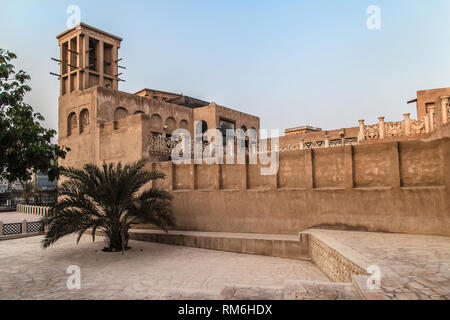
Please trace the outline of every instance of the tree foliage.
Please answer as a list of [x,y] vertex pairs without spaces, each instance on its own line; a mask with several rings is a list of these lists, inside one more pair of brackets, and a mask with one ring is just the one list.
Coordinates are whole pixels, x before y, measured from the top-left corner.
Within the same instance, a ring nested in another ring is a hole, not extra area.
[[153,224],[164,230],[175,226],[174,220],[171,213],[171,197],[169,193],[159,188],[142,188],[150,181],[164,178],[163,174],[153,171],[144,170],[145,161],[141,161],[123,166],[120,164],[105,164],[101,167],[91,164],[86,164],[82,170],[73,168],[62,168],[61,172],[64,182],[58,187],[59,201],[51,209],[48,216],[43,219],[48,227],[48,231],[42,243],[43,247],[47,248],[61,238],[71,234],[78,234],[78,242],[86,231],[92,230],[93,240],[97,230],[104,232],[108,246],[104,251],[123,251],[127,248],[129,236],[128,232],[131,227],[137,224]]
[[24,96],[32,89],[26,84],[30,77],[24,70],[16,71],[11,61],[17,58],[14,53],[0,49],[0,172],[0,177],[12,182],[17,180],[25,182],[31,179],[32,172],[39,171],[48,175],[52,181],[58,176],[58,166],[57,159],[65,157],[68,148],[62,148],[51,142],[56,134],[55,130],[45,128],[39,123],[45,120],[41,114],[35,112],[31,106],[24,102]]

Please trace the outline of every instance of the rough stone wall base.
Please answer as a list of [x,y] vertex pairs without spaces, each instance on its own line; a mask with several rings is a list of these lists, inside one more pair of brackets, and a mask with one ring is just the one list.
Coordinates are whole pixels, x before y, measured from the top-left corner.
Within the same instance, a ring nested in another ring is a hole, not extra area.
[[305,244],[309,249],[309,254],[313,262],[334,282],[352,282],[352,276],[357,275],[363,275],[367,273],[362,267],[356,264],[347,258],[340,252],[329,245],[320,240],[314,234],[300,234],[300,242]]

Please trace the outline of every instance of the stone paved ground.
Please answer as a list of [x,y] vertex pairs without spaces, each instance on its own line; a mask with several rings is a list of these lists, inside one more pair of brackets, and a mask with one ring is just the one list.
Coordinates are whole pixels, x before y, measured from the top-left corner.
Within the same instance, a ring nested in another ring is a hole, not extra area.
[[[275,294],[279,288],[284,288],[286,281],[295,281],[299,280],[327,282],[327,277],[314,265],[310,262],[269,257],[250,255],[133,241],[130,244],[133,248],[125,253],[105,253],[101,251],[104,245],[102,237],[92,244],[90,237],[84,237],[79,246],[75,245],[75,237],[69,236],[45,252],[39,248],[43,236],[35,237],[0,242],[0,299],[195,299],[216,299],[225,287],[243,286],[265,288],[265,298],[278,298]],[[81,289],[69,291],[66,285],[67,277],[66,270],[69,265],[78,265],[81,269]],[[337,291],[331,287],[323,296]]]
[[375,265],[379,265],[381,272],[381,285],[385,295],[391,299],[434,299],[438,300],[450,299],[450,237],[395,234],[360,232],[317,230],[313,230],[314,234],[321,235],[350,247]]
[[244,300],[248,299],[259,300],[269,299],[276,300],[360,300],[361,296],[356,292],[354,286],[350,283],[338,283],[318,281],[294,280],[285,281],[284,286],[274,287],[240,286],[228,286],[223,289],[219,298],[227,300]]
[[33,215],[20,213],[14,212],[0,212],[0,219],[4,224],[9,223],[18,223],[24,221],[22,220],[27,220],[27,222],[32,222],[39,221],[42,217],[37,215]]

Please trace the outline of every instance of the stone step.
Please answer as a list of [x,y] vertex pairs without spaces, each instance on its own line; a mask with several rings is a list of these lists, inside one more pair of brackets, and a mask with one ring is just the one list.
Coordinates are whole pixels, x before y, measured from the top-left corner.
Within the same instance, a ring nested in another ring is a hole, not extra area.
[[342,283],[315,281],[297,280],[295,281],[286,281],[284,286],[274,287],[237,286],[237,285],[225,287],[217,299],[224,300],[305,300],[360,300],[363,298],[351,283]]
[[366,275],[366,269],[373,264],[350,247],[329,237],[326,230],[309,229],[299,234],[299,239],[302,247],[306,247],[309,248],[309,253],[312,260],[333,282],[344,282],[351,283],[353,275]]
[[299,238],[302,246],[308,247],[312,261],[315,264],[333,281],[337,283],[341,282],[350,284],[361,298],[367,300],[387,300],[390,298],[379,288],[368,288],[369,279],[367,270],[374,264],[369,260],[351,247],[329,236],[326,230],[309,229],[299,234]]
[[300,242],[297,235],[284,235],[233,233],[211,232],[177,231],[170,231],[167,233],[157,230],[137,229],[133,229],[129,232],[131,240],[145,241],[173,245],[184,246],[248,254],[252,254],[277,257],[282,258],[304,260],[311,260],[309,255],[308,248],[303,246]]

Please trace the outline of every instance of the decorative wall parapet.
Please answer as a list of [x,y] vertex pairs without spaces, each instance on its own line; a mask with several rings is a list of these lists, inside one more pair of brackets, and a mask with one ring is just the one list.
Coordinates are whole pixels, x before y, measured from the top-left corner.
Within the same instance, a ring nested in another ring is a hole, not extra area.
[[379,132],[379,137],[380,139],[384,139],[385,137],[385,117],[380,117],[378,118],[379,120],[378,128]]
[[377,124],[369,125],[364,125],[364,120],[360,120],[360,137],[365,137],[359,140],[375,140],[389,138],[394,137],[398,137],[416,135],[421,135],[426,134],[431,132],[430,117],[426,115],[423,120],[412,120],[409,113],[405,113],[403,121],[386,122],[384,117],[379,117],[379,121]]
[[359,132],[358,141],[361,141],[365,139],[365,120],[359,120]]
[[[327,135],[321,140],[311,141],[307,142],[303,139],[299,139],[298,144],[289,144],[276,147],[276,150],[280,152],[285,152],[309,149],[311,149],[339,147],[358,144],[358,137],[350,137],[338,139],[331,139]],[[150,138],[149,151],[150,154],[161,154],[169,156],[171,154],[172,150],[179,142],[173,141],[169,138],[159,136]],[[224,155],[237,154],[236,150],[231,151],[231,146],[223,146]],[[260,146],[260,150],[255,153],[270,153],[273,149],[269,146]],[[202,152],[204,152],[208,144],[207,142],[202,142]],[[194,145],[192,142],[191,146],[193,155],[195,154],[194,149]],[[236,149],[236,143],[232,147]],[[248,153],[248,148],[245,152]]]
[[389,122],[385,123],[385,136],[393,136],[391,137],[403,136],[403,135],[407,136],[408,134],[407,132],[405,123],[403,121],[401,122]]
[[404,131],[406,136],[412,135],[411,134],[411,122],[410,115],[411,114],[407,113],[405,114],[404,115]]
[[[350,137],[345,137],[341,135],[342,139],[331,138],[327,133],[322,137],[316,137],[315,140],[307,142],[305,138],[299,138],[298,143],[282,144],[276,149],[280,152],[284,152],[308,149],[313,149],[337,147],[352,145],[357,145],[363,141],[369,141],[380,140],[389,138],[415,136],[428,134],[437,129],[436,120],[436,114],[432,111],[421,120],[415,120],[411,118],[409,113],[404,114],[404,121],[396,121],[386,122],[384,117],[378,117],[378,124],[366,125],[364,120],[359,120],[359,133],[355,132]],[[151,136],[148,151],[149,154],[161,154],[170,156],[172,149],[179,143],[163,136]],[[441,122],[447,123],[450,116],[450,102],[448,98],[442,102],[447,109],[441,112],[447,111],[447,119],[443,115]],[[236,153],[231,151],[230,146],[224,146],[224,154]],[[270,147],[260,149],[257,153],[272,151]],[[202,141],[202,152],[204,152],[209,142]],[[191,155],[195,154],[194,144],[191,142]],[[233,147],[236,148],[236,142]]]
[[416,120],[412,120],[410,121],[411,125],[411,134],[414,135],[420,135],[425,134],[425,125],[424,121]]
[[292,145],[294,144],[285,145],[280,147],[279,150],[281,152],[295,151],[311,149],[332,148],[353,145],[358,145],[358,137],[349,137],[351,138],[334,139],[332,140],[325,138],[325,140],[321,140],[309,142],[305,142],[304,139],[300,139],[298,144]]
[[379,128],[379,124],[374,124],[376,125],[369,125],[365,126],[365,136],[364,134],[365,140],[379,139],[380,138],[379,133],[380,132]]

